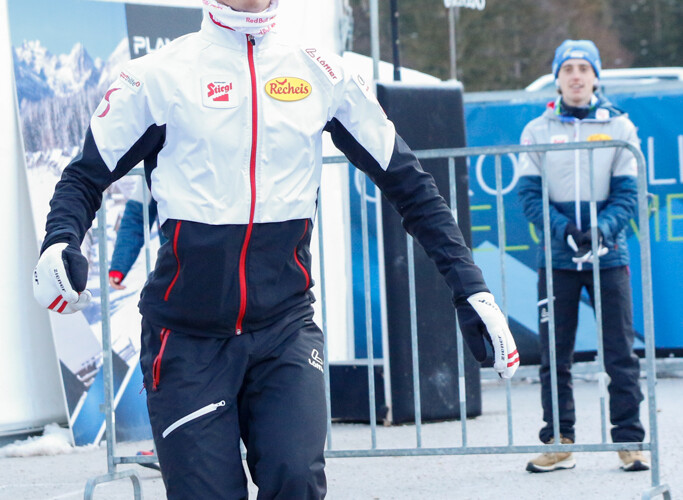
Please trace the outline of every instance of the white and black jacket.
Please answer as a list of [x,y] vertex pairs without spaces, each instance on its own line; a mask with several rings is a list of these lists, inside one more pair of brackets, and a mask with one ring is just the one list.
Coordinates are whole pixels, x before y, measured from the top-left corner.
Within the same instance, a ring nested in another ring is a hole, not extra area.
[[341,58],[313,46],[297,46],[282,42],[274,32],[257,39],[216,25],[206,14],[200,32],[184,36],[156,52],[127,64],[93,115],[81,154],[66,168],[52,199],[44,248],[62,240],[78,244],[90,226],[105,188],[142,161],[168,242],[160,249],[156,267],[143,290],[139,309],[150,320],[171,329],[195,335],[224,336],[253,330],[272,322],[289,309],[312,302],[309,245],[321,177],[322,131],[330,131],[335,144],[356,167],[367,173],[401,215],[406,229],[422,244],[451,287],[455,302],[487,289],[449,209],[433,182],[388,121],[365,79],[346,68]]

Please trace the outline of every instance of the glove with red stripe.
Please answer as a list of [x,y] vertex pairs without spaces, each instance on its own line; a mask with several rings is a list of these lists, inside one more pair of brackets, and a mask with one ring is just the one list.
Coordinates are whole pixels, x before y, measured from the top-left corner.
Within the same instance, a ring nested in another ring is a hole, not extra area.
[[494,353],[494,362],[493,366],[501,378],[511,379],[518,367],[520,360],[514,339],[509,329],[506,319],[496,304],[492,294],[487,292],[479,292],[467,298],[467,304],[463,304],[457,307],[459,325],[464,339],[477,361],[482,362],[486,359],[486,351],[484,343],[484,337],[492,345]]
[[68,314],[81,310],[86,307],[92,298],[91,292],[86,289],[88,266],[87,261],[75,245],[64,243],[51,244],[41,255],[33,273],[33,286],[34,296],[40,305],[57,313]]

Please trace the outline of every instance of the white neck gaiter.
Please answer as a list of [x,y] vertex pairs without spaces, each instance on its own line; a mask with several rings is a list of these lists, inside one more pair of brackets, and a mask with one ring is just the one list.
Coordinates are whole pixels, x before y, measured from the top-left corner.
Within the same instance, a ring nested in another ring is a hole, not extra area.
[[204,7],[207,11],[212,21],[219,26],[233,30],[242,33],[258,37],[262,36],[272,30],[275,25],[275,18],[277,14],[279,0],[271,0],[270,6],[264,11],[259,13],[243,12],[237,11],[215,0],[203,0]]

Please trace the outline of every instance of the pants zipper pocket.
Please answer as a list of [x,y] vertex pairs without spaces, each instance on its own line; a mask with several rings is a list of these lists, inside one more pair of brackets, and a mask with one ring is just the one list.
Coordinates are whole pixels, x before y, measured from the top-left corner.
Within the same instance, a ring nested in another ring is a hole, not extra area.
[[153,390],[157,390],[160,382],[160,378],[161,364],[162,360],[169,334],[170,334],[170,330],[163,328],[160,334],[161,346],[158,354],[154,360],[152,374],[153,372]]
[[212,403],[189,414],[176,421],[163,431],[162,436],[164,439],[172,432],[181,426],[209,413],[216,411],[220,407],[226,406],[225,399],[217,403]]

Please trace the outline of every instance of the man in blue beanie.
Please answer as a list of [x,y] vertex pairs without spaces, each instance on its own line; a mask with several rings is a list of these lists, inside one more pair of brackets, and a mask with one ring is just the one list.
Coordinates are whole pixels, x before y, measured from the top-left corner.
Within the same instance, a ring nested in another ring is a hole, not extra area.
[[[594,156],[598,243],[605,370],[609,376],[611,436],[614,442],[642,442],[645,432],[639,417],[639,406],[643,398],[639,385],[639,361],[633,350],[634,336],[628,250],[625,229],[637,206],[636,160],[628,151],[615,148],[595,150]],[[575,412],[571,372],[581,292],[585,286],[593,305],[595,298],[592,265],[592,240],[590,222],[590,179],[588,150],[566,150],[547,154],[547,177],[550,202],[550,222],[555,324],[559,422],[561,443],[570,444],[575,442]],[[600,54],[594,43],[588,40],[566,40],[557,48],[552,66],[559,95],[540,116],[527,124],[520,139],[523,145],[606,140],[624,140],[638,146],[639,142],[634,124],[602,96],[596,93],[601,69]],[[558,436],[554,436],[549,351],[545,248],[541,240],[538,255],[538,297],[541,358],[540,375],[544,426],[538,434],[543,443],[553,443]],[[536,227],[543,238],[543,219],[541,173],[543,153],[520,154],[519,196],[526,216]],[[545,472],[576,467],[572,452],[543,454],[527,462],[529,472]],[[641,451],[619,451],[621,468],[627,471],[648,470],[649,464]]]

